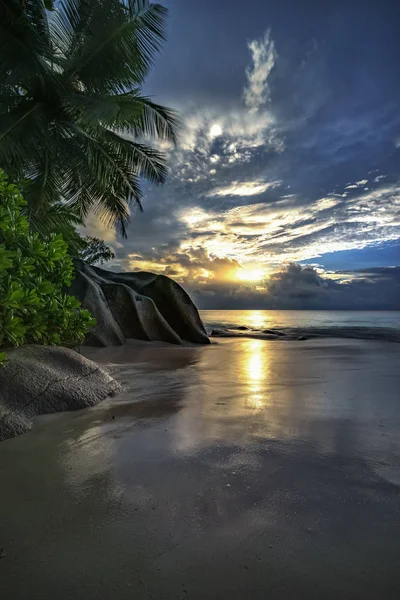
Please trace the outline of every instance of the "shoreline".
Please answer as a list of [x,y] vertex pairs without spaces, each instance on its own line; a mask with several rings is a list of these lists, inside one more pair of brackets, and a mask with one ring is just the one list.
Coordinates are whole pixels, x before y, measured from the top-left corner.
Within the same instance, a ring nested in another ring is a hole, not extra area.
[[285,327],[261,331],[256,329],[247,328],[247,330],[231,328],[221,329],[211,329],[209,334],[211,338],[224,337],[262,339],[272,341],[276,340],[283,341],[305,341],[311,339],[352,339],[400,343],[400,331],[396,329],[373,327],[375,328],[357,327],[350,327],[346,328],[340,327],[299,327],[295,328]]
[[136,342],[126,348],[90,349],[90,359],[109,365],[125,391],[83,411],[38,417],[31,432],[0,444],[1,513],[0,544],[5,554],[0,562],[0,579],[5,597],[25,600],[27,586],[31,600],[108,597],[122,600],[131,595],[141,599],[188,598],[195,600],[221,600],[301,598],[397,599],[400,592],[398,569],[400,517],[400,407],[398,402],[400,346],[386,342],[334,339],[276,344],[265,340],[221,338],[209,346],[169,346]]

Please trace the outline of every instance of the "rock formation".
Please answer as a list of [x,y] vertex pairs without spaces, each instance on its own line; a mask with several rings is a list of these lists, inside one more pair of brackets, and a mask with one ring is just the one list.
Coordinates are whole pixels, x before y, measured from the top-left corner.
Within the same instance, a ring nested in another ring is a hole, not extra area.
[[88,265],[81,260],[75,260],[76,278],[68,291],[78,298],[84,307],[88,309],[98,322],[85,343],[94,346],[112,346],[124,344],[126,339],[131,338],[152,341],[156,340],[179,344],[183,341],[202,344],[210,343],[196,307],[181,286],[168,277],[145,272],[117,273]]
[[0,441],[25,432],[31,428],[31,419],[37,415],[85,408],[96,404],[108,396],[114,395],[120,391],[120,385],[104,370],[96,364],[70,349],[52,346],[29,345],[19,348],[7,350],[7,360],[0,370]]

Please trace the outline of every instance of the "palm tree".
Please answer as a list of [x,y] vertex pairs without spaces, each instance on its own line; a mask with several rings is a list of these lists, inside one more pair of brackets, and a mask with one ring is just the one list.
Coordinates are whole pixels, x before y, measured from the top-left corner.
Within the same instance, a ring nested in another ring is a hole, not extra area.
[[29,215],[32,225],[37,229],[56,227],[60,220],[80,221],[91,211],[97,211],[109,225],[117,225],[125,237],[131,204],[141,207],[140,177],[155,183],[163,183],[167,172],[164,154],[145,143],[150,138],[159,138],[175,143],[179,122],[174,112],[141,95],[141,86],[165,37],[166,8],[146,0],[61,0],[53,5],[51,0],[0,0],[0,166],[14,178],[25,178]]

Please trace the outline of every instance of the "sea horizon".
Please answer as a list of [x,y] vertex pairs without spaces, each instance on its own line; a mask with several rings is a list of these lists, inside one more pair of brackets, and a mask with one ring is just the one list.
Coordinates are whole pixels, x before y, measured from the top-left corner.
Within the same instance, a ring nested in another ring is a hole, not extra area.
[[231,336],[233,331],[240,335],[257,335],[265,333],[270,333],[276,330],[285,334],[289,338],[304,336],[311,337],[340,337],[400,342],[400,311],[314,310],[254,309],[243,310],[233,309],[215,309],[211,310],[200,310],[200,316],[209,335],[216,335],[229,332]]
[[357,309],[336,309],[326,308],[314,309],[312,308],[294,309],[260,308],[261,309],[253,308],[234,308],[230,309],[220,308],[211,308],[207,309],[199,309],[199,312],[216,311],[235,311],[239,312],[244,311],[261,311],[272,312],[277,311],[282,312],[355,312],[353,313],[364,312],[378,313],[383,312],[400,313],[400,309],[367,309],[363,308]]

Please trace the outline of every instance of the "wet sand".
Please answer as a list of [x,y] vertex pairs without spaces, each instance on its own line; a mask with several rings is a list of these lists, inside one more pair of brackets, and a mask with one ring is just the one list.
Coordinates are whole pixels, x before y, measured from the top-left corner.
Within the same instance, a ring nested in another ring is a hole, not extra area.
[[209,347],[177,347],[140,344],[127,349],[84,350],[90,358],[114,365],[115,375],[126,387],[126,392],[93,408],[75,413],[40,417],[31,433],[0,443],[0,597],[6,600],[167,599],[360,599],[400,598],[400,344],[353,340],[311,340],[304,342],[274,342],[252,339],[223,339]]

